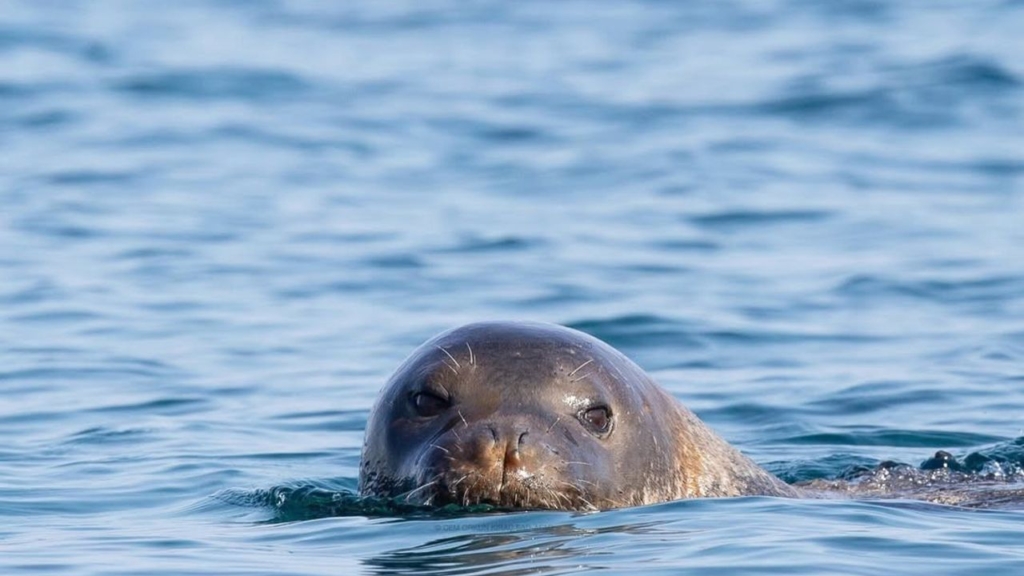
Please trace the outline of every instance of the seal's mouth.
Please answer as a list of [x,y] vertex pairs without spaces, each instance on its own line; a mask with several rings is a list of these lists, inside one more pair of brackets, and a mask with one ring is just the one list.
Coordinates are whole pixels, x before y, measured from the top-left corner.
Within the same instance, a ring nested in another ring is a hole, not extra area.
[[517,470],[498,476],[500,481],[472,470],[460,475],[446,470],[424,479],[416,488],[402,496],[408,502],[430,506],[443,506],[452,505],[463,507],[487,505],[502,509],[597,511],[597,507],[586,498],[578,486],[565,482],[553,482],[543,477]]

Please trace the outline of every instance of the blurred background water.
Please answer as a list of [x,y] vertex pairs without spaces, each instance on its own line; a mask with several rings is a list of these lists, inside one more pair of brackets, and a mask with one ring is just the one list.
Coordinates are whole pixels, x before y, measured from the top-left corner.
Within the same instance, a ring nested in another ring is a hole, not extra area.
[[595,514],[534,513],[438,518],[351,516],[298,520],[236,496],[307,484],[337,490],[354,489],[365,417],[382,382],[412,348],[436,332],[468,321],[500,318],[554,321],[585,330],[622,349],[730,441],[789,480],[835,477],[850,466],[892,459],[917,465],[941,448],[959,455],[1014,446],[1024,431],[1024,7],[1019,0],[943,1],[806,0],[515,2],[109,1],[2,0],[0,12],[0,567],[5,574],[472,574],[608,572],[975,574],[1024,571],[1020,511],[976,511],[908,502],[747,499],[695,501]]

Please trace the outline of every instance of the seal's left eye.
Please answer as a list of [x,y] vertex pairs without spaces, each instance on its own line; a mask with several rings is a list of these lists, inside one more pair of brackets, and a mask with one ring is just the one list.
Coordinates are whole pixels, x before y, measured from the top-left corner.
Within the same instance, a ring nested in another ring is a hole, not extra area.
[[412,398],[412,403],[418,415],[424,417],[430,417],[438,415],[448,407],[449,403],[446,399],[429,392],[418,392]]
[[580,418],[591,431],[597,434],[605,434],[609,432],[611,425],[611,412],[609,407],[605,406],[597,406],[588,409],[581,414]]

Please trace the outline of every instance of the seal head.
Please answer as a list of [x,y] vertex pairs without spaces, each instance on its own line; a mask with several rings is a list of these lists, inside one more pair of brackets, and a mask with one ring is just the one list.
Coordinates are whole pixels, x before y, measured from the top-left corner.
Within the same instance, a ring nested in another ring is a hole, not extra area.
[[692,497],[754,494],[796,496],[796,491],[753,463],[717,436],[619,351],[591,336],[562,326],[534,323],[492,322],[467,325],[444,333],[421,345],[391,376],[373,408],[367,426],[358,486],[362,494],[405,498],[411,502],[433,505],[489,504],[509,508],[590,510],[632,506]]

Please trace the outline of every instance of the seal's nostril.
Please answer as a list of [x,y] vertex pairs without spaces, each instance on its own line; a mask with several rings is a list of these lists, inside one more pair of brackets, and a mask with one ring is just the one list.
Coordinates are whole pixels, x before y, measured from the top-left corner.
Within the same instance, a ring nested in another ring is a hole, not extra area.
[[524,443],[524,439],[528,434],[528,432],[523,432],[519,435],[517,445],[521,447]]

